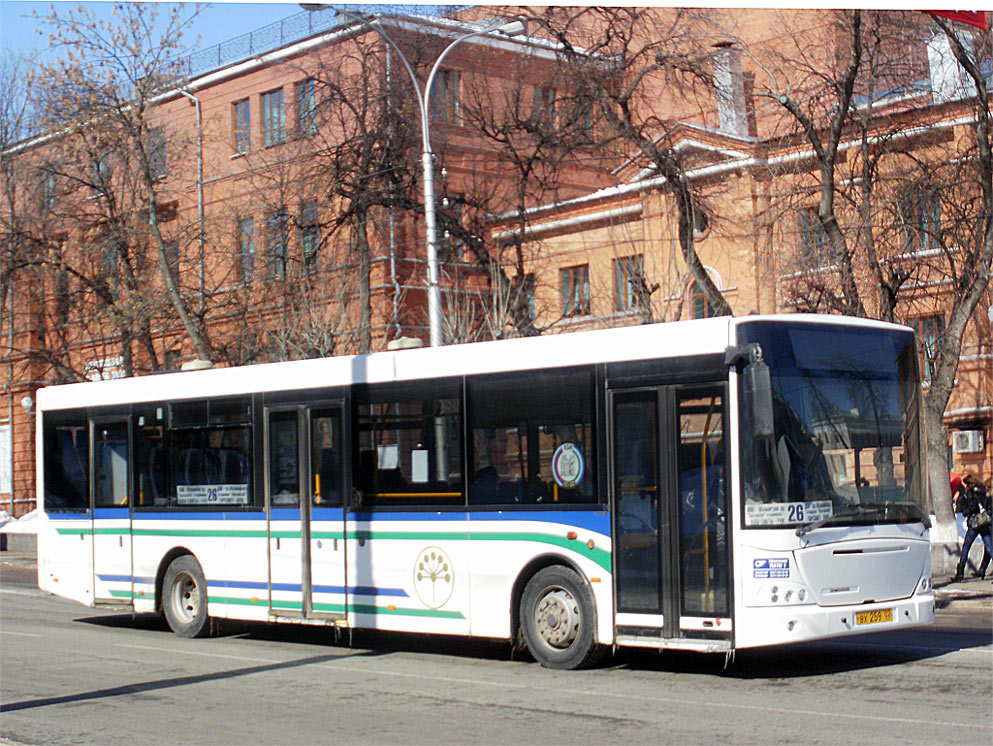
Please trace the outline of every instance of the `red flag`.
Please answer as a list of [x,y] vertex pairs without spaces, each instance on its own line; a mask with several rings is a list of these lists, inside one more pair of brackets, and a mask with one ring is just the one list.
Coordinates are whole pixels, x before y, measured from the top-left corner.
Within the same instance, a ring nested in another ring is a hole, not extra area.
[[944,10],[932,10],[930,11],[924,11],[933,15],[943,17],[958,22],[985,30],[989,28],[986,11]]

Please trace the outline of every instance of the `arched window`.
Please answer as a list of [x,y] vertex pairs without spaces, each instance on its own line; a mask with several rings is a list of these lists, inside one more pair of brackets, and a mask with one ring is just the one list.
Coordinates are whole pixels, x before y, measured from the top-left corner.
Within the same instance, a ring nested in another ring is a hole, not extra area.
[[713,317],[717,315],[708,302],[705,294],[698,284],[694,281],[690,287],[690,294],[689,296],[691,307],[692,318],[696,319]]

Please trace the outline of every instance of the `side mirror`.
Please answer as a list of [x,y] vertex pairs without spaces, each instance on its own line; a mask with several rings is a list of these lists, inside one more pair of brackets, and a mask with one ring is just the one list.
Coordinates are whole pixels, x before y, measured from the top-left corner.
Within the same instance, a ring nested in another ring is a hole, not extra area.
[[725,353],[725,364],[730,365],[744,364],[742,372],[743,380],[743,407],[750,415],[752,437],[759,439],[770,439],[775,435],[774,428],[773,401],[771,386],[770,368],[764,363],[761,346],[754,344],[728,348]]

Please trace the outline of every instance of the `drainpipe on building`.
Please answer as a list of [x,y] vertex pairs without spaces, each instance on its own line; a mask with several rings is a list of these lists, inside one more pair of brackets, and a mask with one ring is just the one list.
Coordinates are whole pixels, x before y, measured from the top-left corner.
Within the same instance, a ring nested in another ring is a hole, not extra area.
[[205,284],[204,263],[205,257],[204,234],[203,149],[202,122],[201,102],[198,98],[185,90],[179,89],[179,93],[190,100],[196,111],[197,125],[198,159],[197,189],[198,195],[198,222],[199,244],[199,288],[200,302],[199,307],[202,322],[205,311]]
[[[390,271],[394,294],[392,303],[393,311],[392,324],[395,330],[395,339],[399,339],[402,335],[402,330],[399,320],[399,306],[401,290],[397,276],[395,234],[395,207],[391,203],[389,212]],[[387,45],[386,69],[388,102],[390,121],[392,123],[392,102],[391,87],[392,61],[391,57],[392,51],[391,47]]]

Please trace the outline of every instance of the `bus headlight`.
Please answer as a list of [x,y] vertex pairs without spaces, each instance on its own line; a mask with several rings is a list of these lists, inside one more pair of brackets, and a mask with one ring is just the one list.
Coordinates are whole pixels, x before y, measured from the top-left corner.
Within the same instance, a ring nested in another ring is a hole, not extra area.
[[925,594],[933,592],[933,583],[931,575],[924,575],[919,584],[917,592],[919,594]]

